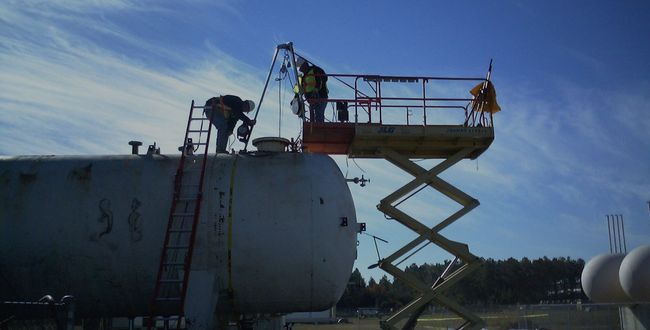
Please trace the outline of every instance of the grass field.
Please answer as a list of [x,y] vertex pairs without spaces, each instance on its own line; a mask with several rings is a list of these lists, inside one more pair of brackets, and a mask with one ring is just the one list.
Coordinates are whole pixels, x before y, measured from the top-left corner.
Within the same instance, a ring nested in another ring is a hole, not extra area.
[[[576,330],[583,329],[589,329],[616,330],[620,329],[618,311],[615,307],[593,309],[587,308],[577,309],[575,305],[569,305],[563,308],[551,308],[521,309],[509,308],[500,312],[478,313],[487,324],[487,329],[491,330],[530,329]],[[297,324],[293,326],[292,330],[362,330],[379,329],[379,318],[373,318],[359,319],[354,317],[348,319],[349,323],[325,325]],[[424,315],[418,319],[416,329],[441,330],[456,329],[461,323],[461,319],[452,314],[434,314],[432,315]]]
[[[516,329],[539,330],[543,329],[552,330],[620,330],[618,306],[612,305],[567,305],[506,306],[488,311],[476,312],[487,324],[486,330],[507,330]],[[355,316],[346,318],[349,323],[314,325],[316,324],[294,324],[291,330],[364,330],[379,329],[381,318],[371,317],[360,319]],[[415,329],[440,330],[456,329],[463,321],[455,315],[445,312],[421,315]],[[19,330],[27,329],[56,330],[56,323],[52,320],[30,320],[10,322],[6,324],[0,324],[0,329]],[[128,329],[125,318],[114,319],[112,326],[113,330]],[[136,320],[136,330],[142,328]],[[82,330],[80,325],[74,329]]]

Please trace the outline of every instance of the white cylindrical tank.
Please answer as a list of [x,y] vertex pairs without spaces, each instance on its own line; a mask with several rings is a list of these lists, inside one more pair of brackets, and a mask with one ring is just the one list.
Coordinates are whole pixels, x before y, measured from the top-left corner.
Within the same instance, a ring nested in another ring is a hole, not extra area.
[[619,274],[621,285],[626,294],[635,302],[650,302],[650,245],[638,247],[630,252],[623,260],[620,267]]
[[595,257],[586,263],[581,275],[581,281],[584,293],[593,301],[600,303],[619,303],[629,301],[629,298],[623,290],[619,278],[619,268],[625,256],[624,254],[603,254]]
[[[179,160],[178,156],[152,155],[128,155],[124,156],[34,156],[0,157],[0,300],[34,300],[48,294],[58,297],[69,294],[75,296],[79,316],[131,316],[148,314],[171,204],[173,181]],[[323,310],[335,304],[346,287],[356,254],[356,233],[358,228],[351,194],[339,169],[329,156],[301,153],[257,153],[259,154],[210,156],[207,165],[202,209],[188,292],[208,295],[223,308],[240,313],[274,313]],[[198,163],[188,166],[188,171],[198,171]]]

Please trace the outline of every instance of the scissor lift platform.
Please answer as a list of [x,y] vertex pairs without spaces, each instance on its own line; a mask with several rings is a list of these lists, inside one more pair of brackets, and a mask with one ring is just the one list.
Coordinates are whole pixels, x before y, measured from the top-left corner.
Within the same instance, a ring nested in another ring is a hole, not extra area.
[[467,127],[460,125],[393,125],[366,123],[305,123],[303,128],[303,146],[307,152],[347,155],[352,158],[385,158],[379,151],[382,148],[389,148],[400,154],[409,158],[446,159],[466,148],[474,149],[465,158],[475,159],[487,149],[494,139],[494,127]]

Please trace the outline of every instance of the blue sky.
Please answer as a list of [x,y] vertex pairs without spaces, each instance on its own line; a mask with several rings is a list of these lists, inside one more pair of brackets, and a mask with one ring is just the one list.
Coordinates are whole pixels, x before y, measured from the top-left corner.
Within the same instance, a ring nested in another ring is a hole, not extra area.
[[[564,256],[587,259],[609,250],[605,214],[624,214],[628,248],[650,243],[650,119],[648,109],[650,102],[650,4],[646,1],[465,1],[445,2],[423,1],[198,1],[10,1],[0,3],[0,154],[128,154],[131,139],[160,143],[163,153],[173,153],[181,141],[190,101],[227,93],[258,100],[276,43],[289,42],[328,72],[436,76],[484,76],[490,59],[494,59],[493,79],[503,111],[495,117],[495,143],[478,161],[465,161],[441,175],[445,179],[481,201],[481,206],[442,232],[450,238],[468,243],[473,254],[490,258]],[[341,169],[351,177],[363,175],[372,181],[366,188],[352,186],[359,220],[368,223],[368,232],[391,242],[379,246],[384,257],[415,237],[406,229],[386,219],[374,208],[380,199],[410,179],[385,162],[369,160],[348,161],[337,156]],[[432,225],[458,208],[431,190],[404,204],[407,212],[417,215]],[[255,134],[277,134],[278,91],[268,97]],[[361,235],[357,265],[367,277],[380,278],[384,272],[365,268],[377,260],[371,237]],[[438,262],[451,257],[429,246],[406,263]],[[298,123],[285,106],[282,132],[297,134]]]

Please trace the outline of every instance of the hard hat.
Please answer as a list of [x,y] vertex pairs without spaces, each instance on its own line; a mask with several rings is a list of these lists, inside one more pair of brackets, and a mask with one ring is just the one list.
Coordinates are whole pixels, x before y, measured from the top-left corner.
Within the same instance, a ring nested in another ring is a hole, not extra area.
[[297,68],[300,68],[304,63],[305,65],[306,60],[304,58],[300,57],[299,56],[296,60],[296,64]]
[[254,101],[250,100],[249,100],[244,101],[248,104],[248,111],[246,112],[249,112],[255,109],[255,105]]

